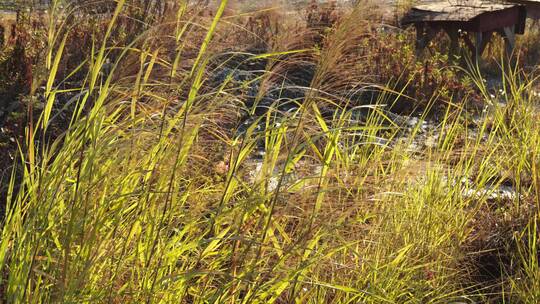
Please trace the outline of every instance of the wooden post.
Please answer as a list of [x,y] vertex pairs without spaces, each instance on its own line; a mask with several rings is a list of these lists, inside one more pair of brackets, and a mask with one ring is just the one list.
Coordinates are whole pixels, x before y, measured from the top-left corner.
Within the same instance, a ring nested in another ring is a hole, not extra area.
[[450,47],[448,52],[449,60],[453,60],[455,55],[459,55],[459,33],[457,28],[445,28],[445,32],[446,32],[450,39]]
[[419,23],[416,23],[415,26],[417,34],[416,45],[416,56],[420,58],[423,53],[424,49],[428,46],[430,41],[436,36],[440,29],[439,28],[435,28],[423,22]]
[[424,23],[415,23],[416,35],[415,47],[416,49],[416,57],[420,57],[426,45],[425,42],[426,31]]
[[503,30],[504,34],[505,46],[506,56],[510,59],[512,55],[515,47],[515,26],[510,26],[512,27],[504,27]]
[[481,61],[482,52],[482,48],[481,50],[483,44],[484,36],[482,32],[476,32],[475,35],[474,56],[473,61],[476,65],[477,64]]

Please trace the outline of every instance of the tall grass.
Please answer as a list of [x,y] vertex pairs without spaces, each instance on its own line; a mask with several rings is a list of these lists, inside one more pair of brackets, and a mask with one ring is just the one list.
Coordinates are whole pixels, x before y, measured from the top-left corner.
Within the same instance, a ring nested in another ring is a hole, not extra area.
[[[231,76],[218,86],[210,86],[214,52],[225,37],[220,36],[227,0],[222,0],[211,20],[197,19],[182,2],[172,23],[154,26],[122,48],[111,44],[111,36],[129,1],[119,1],[101,41],[93,41],[93,51],[82,65],[89,71],[80,87],[67,88],[78,92],[77,104],[67,131],[52,142],[46,142],[53,106],[66,89],[58,87],[58,68],[67,47],[68,26],[51,23],[47,60],[46,105],[37,123],[27,133],[27,144],[21,149],[18,167],[25,171],[17,193],[13,177],[0,243],[1,295],[6,303],[39,303],[43,302],[98,303],[439,303],[487,301],[495,296],[513,302],[533,303],[538,300],[538,235],[540,126],[533,92],[534,79],[504,68],[504,93],[495,100],[488,94],[480,75],[473,74],[487,104],[486,113],[474,122],[465,108],[467,100],[450,101],[436,128],[441,131],[434,144],[419,150],[410,149],[414,136],[422,132],[421,119],[404,138],[402,127],[390,119],[386,106],[403,97],[398,90],[385,89],[374,104],[362,105],[335,92],[344,88],[362,89],[361,76],[349,73],[340,65],[350,54],[348,39],[360,34],[353,28],[362,8],[358,8],[327,37],[328,45],[321,50],[301,50],[318,59],[315,75],[304,99],[296,100],[298,107],[284,114],[275,103],[242,133],[230,130],[245,105]],[[485,281],[479,256],[488,255],[506,246],[512,266],[501,263],[499,276]],[[511,179],[517,195],[493,200],[483,189],[494,189]],[[267,58],[280,62],[292,53],[282,51],[252,56],[251,60]],[[136,72],[126,76],[125,69],[135,61]],[[504,239],[506,231],[492,227],[510,227],[510,238]],[[172,55],[162,46],[174,44]],[[466,124],[478,124],[475,133]],[[274,76],[269,69],[264,77]]]

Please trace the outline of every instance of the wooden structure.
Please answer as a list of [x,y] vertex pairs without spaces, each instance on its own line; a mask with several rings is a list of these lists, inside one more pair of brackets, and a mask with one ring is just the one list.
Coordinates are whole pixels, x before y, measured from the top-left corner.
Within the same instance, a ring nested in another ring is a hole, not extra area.
[[445,0],[414,7],[402,20],[403,26],[414,25],[417,31],[417,50],[420,51],[426,47],[432,38],[441,31],[446,32],[450,38],[451,42],[450,52],[454,53],[458,50],[460,38],[464,41],[465,45],[470,49],[474,60],[479,59],[494,33],[500,34],[505,40],[507,48],[507,52],[511,53],[515,45],[515,35],[524,33],[527,14],[526,7],[520,4],[512,3],[499,3],[491,1],[473,0],[457,0],[451,1]]
[[525,6],[527,13],[527,17],[532,19],[536,19],[536,20],[540,19],[540,0],[506,0],[506,2],[510,3],[519,4]]

